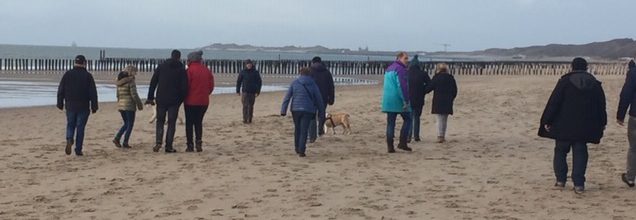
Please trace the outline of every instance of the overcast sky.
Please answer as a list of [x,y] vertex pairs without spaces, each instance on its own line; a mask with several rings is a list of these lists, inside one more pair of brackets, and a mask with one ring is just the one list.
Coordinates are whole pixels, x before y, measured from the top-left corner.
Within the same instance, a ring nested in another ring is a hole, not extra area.
[[297,45],[305,46],[322,45],[333,48],[354,48],[367,46],[373,50],[415,50],[436,51],[443,50],[442,44],[447,43],[452,45],[449,50],[462,51],[560,43],[580,44],[617,38],[634,38],[636,34],[636,2],[632,0],[310,0],[135,0],[0,0],[0,44],[70,45],[74,41],[80,46],[149,48],[194,48],[218,42],[274,46]]

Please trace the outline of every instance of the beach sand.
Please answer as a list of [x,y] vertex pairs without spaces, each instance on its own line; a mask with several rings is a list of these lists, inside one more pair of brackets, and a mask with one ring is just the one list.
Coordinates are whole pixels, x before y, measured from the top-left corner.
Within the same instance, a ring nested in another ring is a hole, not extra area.
[[602,145],[590,145],[587,191],[584,195],[575,195],[571,190],[571,181],[565,191],[553,190],[554,177],[552,169],[553,141],[536,137],[536,132],[541,112],[558,77],[461,76],[457,78],[460,92],[456,104],[456,114],[449,119],[448,144],[433,144],[436,133],[433,115],[429,114],[431,97],[427,98],[423,120],[423,142],[412,144],[413,153],[387,154],[384,138],[386,116],[380,112],[381,86],[338,87],[336,104],[329,111],[351,113],[353,135],[329,134],[308,146],[307,158],[298,158],[293,150],[292,119],[278,116],[283,92],[262,94],[257,100],[254,125],[242,125],[240,98],[235,95],[214,95],[204,123],[204,153],[183,153],[185,147],[183,125],[178,125],[175,146],[180,152],[176,154],[153,153],[154,125],[147,122],[151,111],[139,112],[131,142],[132,150],[116,149],[110,141],[122,122],[114,104],[102,104],[99,113],[90,116],[85,143],[85,157],[65,156],[64,151],[65,115],[53,106],[0,110],[0,195],[0,219],[636,219],[634,192],[619,180],[619,174],[624,171],[627,144],[625,128],[617,126],[614,119],[618,94],[623,78],[619,76],[601,77],[608,97],[609,124]]

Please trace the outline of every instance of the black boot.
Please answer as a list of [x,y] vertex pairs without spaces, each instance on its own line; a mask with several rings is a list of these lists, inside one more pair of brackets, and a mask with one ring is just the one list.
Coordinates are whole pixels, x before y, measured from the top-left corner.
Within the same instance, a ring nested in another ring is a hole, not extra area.
[[394,146],[394,140],[391,138],[387,138],[387,143],[388,153],[394,153],[396,152]]
[[196,151],[198,152],[202,152],[202,142],[203,141],[199,140],[197,141],[196,142]]
[[157,143],[153,148],[154,153],[155,152],[160,152],[158,151],[162,148],[162,144],[161,143]]
[[194,152],[194,144],[190,143],[187,143],[186,153],[187,152]]
[[400,140],[398,145],[398,149],[399,149],[410,152],[411,150],[412,152],[412,149],[408,147],[407,141],[408,143],[408,137],[400,137]]

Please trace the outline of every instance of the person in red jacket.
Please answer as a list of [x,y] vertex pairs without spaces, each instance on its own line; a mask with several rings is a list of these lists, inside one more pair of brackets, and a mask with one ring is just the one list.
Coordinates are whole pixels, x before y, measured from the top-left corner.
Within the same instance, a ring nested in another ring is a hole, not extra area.
[[194,152],[195,146],[193,142],[193,128],[196,135],[196,152],[202,152],[202,124],[204,116],[208,108],[209,102],[209,97],[212,93],[214,89],[214,77],[212,71],[202,63],[203,51],[196,51],[188,54],[188,67],[187,71],[188,85],[188,93],[185,100],[186,132],[187,142],[187,147],[186,152]]

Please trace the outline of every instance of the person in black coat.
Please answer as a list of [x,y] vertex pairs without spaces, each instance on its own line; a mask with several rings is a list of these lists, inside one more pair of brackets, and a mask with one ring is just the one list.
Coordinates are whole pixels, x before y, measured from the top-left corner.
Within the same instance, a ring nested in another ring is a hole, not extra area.
[[[323,98],[323,105],[324,107],[323,112],[326,112],[326,107],[329,105],[333,105],[335,101],[335,89],[333,77],[331,73],[322,62],[321,57],[314,57],[311,64],[309,76],[313,78],[317,85]],[[325,115],[317,115],[317,119],[312,121],[310,124],[309,133],[310,143],[316,142],[315,141],[320,134],[321,137],[324,133],[324,125],[326,120]]]
[[626,172],[621,175],[622,180],[630,187],[636,186],[634,180],[636,177],[636,64],[633,59],[628,65],[629,70],[626,75],[626,79],[620,94],[620,98],[616,117],[618,125],[624,126],[625,117],[629,108],[628,131],[628,138],[629,146],[628,151]]
[[96,113],[98,110],[98,98],[95,81],[92,75],[86,70],[86,58],[82,55],[78,55],[75,59],[73,69],[66,72],[63,76],[58,88],[57,97],[57,108],[61,110],[66,109],[67,125],[66,137],[67,141],[65,152],[68,156],[71,154],[73,143],[76,147],[75,152],[77,156],[82,156],[84,133],[85,129],[90,113]]
[[442,143],[446,141],[445,137],[446,133],[448,116],[454,114],[453,109],[454,101],[457,95],[458,91],[456,82],[453,76],[449,72],[448,65],[444,63],[436,64],[436,74],[432,79],[430,84],[426,86],[425,91],[424,89],[425,95],[435,90],[432,103],[432,114],[437,114],[438,136],[438,143]]
[[254,66],[253,62],[249,59],[245,61],[245,69],[240,72],[237,81],[236,88],[236,92],[241,98],[242,103],[243,107],[243,124],[250,124],[252,123],[255,100],[260,94],[262,86],[262,80],[259,72]]
[[[162,141],[164,130],[164,126],[167,113],[168,119],[168,128],[166,138],[165,153],[176,153],[173,147],[173,143],[176,126],[176,120],[178,116],[178,112],[181,105],[184,101],[187,95],[188,89],[188,80],[185,65],[180,61],[181,53],[177,50],[173,50],[171,54],[171,58],[158,66],[153,75],[151,81],[148,94],[147,103],[154,105],[156,100],[156,112],[157,117],[156,128],[156,144],[152,151],[158,152],[162,145]],[[155,98],[155,89],[156,91],[156,99]]]
[[423,107],[425,102],[425,89],[428,84],[430,84],[431,80],[427,72],[422,70],[419,60],[416,54],[410,64],[408,71],[410,100],[412,109],[413,129],[411,130],[411,134],[409,138],[409,143],[412,137],[417,142],[421,141],[420,134],[420,127],[421,123],[420,119],[423,111]]
[[565,186],[568,171],[566,159],[569,150],[573,150],[573,164],[572,179],[574,183],[574,189],[576,193],[583,193],[588,156],[587,143],[599,144],[607,122],[605,95],[601,83],[591,74],[587,72],[587,61],[582,58],[575,58],[572,63],[573,71],[561,77],[551,95],[541,118],[539,136],[556,140],[554,160],[554,170],[557,181],[555,186],[561,188]]

